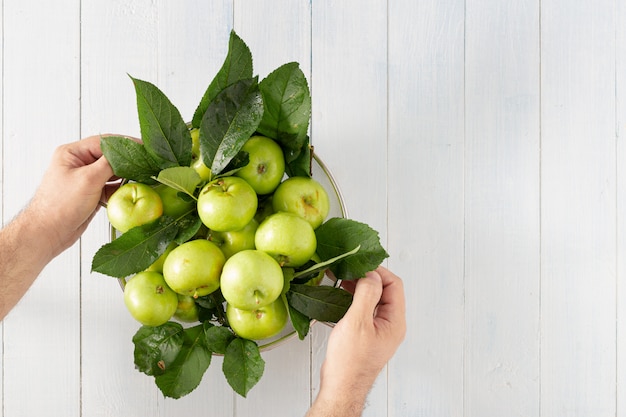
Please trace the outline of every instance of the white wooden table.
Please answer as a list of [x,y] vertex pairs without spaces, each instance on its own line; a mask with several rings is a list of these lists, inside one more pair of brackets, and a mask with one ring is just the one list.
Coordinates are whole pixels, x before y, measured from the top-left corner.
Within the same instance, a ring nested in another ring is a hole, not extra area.
[[[406,341],[377,381],[369,397],[365,416],[491,417],[516,416],[626,416],[626,147],[622,138],[626,123],[626,1],[622,0],[229,0],[60,0],[54,1],[6,0],[2,2],[2,82],[1,215],[6,223],[25,205],[37,186],[56,145],[99,133],[139,134],[134,93],[128,74],[160,86],[184,114],[189,116],[225,57],[229,32],[233,27],[251,48],[256,72],[262,78],[282,63],[298,61],[309,79],[313,98],[311,140],[341,186],[351,217],[376,228],[391,256],[386,264],[406,281],[408,330]],[[117,281],[90,272],[91,256],[107,239],[107,221],[102,211],[79,242],[52,262],[13,312],[1,324],[1,416],[236,416],[303,416],[316,393],[328,330],[318,325],[303,343],[297,340],[265,354],[266,374],[245,400],[232,393],[221,374],[221,361],[215,358],[199,389],[181,400],[164,399],[150,378],[134,370],[131,338],[139,325],[126,313]]]

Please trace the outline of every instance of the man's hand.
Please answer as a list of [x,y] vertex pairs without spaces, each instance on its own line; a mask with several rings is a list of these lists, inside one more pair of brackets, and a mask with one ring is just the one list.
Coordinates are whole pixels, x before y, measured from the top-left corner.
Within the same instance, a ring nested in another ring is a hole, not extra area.
[[100,204],[105,201],[111,190],[107,183],[113,175],[112,169],[102,154],[100,147],[100,136],[94,136],[83,140],[58,147],[40,185],[30,203],[5,227],[0,232],[0,320],[4,319],[6,315],[22,297],[42,270],[51,260],[73,244],[80,237],[95,214]]
[[322,367],[320,393],[307,416],[312,417],[320,416],[329,417],[336,416],[349,417],[360,416],[368,393],[376,378],[403,340],[406,332],[404,288],[401,279],[382,266],[355,282],[343,281],[344,288],[354,293],[353,303],[345,315],[336,325],[329,337],[326,358]]

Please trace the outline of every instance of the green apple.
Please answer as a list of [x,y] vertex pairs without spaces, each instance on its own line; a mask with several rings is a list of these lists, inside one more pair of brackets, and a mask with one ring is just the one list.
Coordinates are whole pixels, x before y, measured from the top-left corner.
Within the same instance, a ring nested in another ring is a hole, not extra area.
[[239,309],[227,303],[226,312],[227,319],[234,332],[240,337],[251,340],[261,340],[269,338],[276,335],[281,332],[287,323],[288,315],[286,304],[281,296],[275,301],[265,306],[252,310],[245,310]]
[[267,217],[259,226],[255,235],[255,245],[256,249],[266,252],[278,261],[281,266],[294,267],[298,267],[303,265],[312,258],[316,251],[317,245],[316,235],[311,225],[306,220],[295,214],[287,212],[277,212]]
[[222,294],[227,303],[239,309],[252,310],[272,303],[279,297],[283,289],[284,279],[281,267],[276,260],[264,252],[257,250],[245,250],[235,254],[225,262],[221,275],[220,286]]
[[263,195],[272,193],[281,182],[285,172],[285,161],[283,152],[280,146],[272,139],[262,136],[252,136],[243,145],[242,150],[248,152],[249,156],[249,163],[234,174],[244,179],[250,184],[257,194]]
[[281,183],[275,191],[272,200],[274,211],[287,211],[298,215],[308,221],[314,229],[323,223],[328,215],[330,208],[329,198],[327,193],[321,184],[312,178],[304,177],[291,177]]
[[159,194],[163,205],[163,214],[170,217],[177,218],[192,210],[195,206],[196,202],[192,199],[186,200],[179,195],[179,191],[164,184],[159,184],[154,186],[154,190]]
[[225,260],[223,253],[214,243],[203,239],[197,239],[183,243],[172,250],[165,260],[163,267],[163,273],[166,283],[177,293],[197,297],[210,294],[220,286],[220,276]]
[[212,173],[210,168],[205,165],[202,159],[200,148],[199,133],[199,129],[193,128],[190,132],[192,140],[192,161],[191,166],[199,175],[203,181],[209,181],[212,177]]
[[255,232],[256,232],[259,223],[253,218],[248,224],[241,229],[232,231],[223,232],[209,231],[209,240],[217,244],[224,254],[227,260],[236,253],[249,249],[254,249]]
[[114,192],[108,200],[107,205],[107,214],[110,224],[117,230],[123,233],[137,226],[149,223],[159,218],[163,213],[163,205],[159,194],[151,187],[142,183],[131,182],[123,185]]
[[178,298],[178,305],[173,317],[180,321],[188,323],[198,322],[199,318],[198,308],[193,297],[187,295],[177,294]]
[[251,221],[256,213],[258,203],[258,199],[254,190],[246,181],[241,178],[233,176],[229,176],[213,180],[204,186],[198,197],[197,207],[199,216],[204,225],[210,229],[215,231],[222,232],[241,229]]
[[175,242],[171,242],[168,246],[163,254],[151,265],[145,270],[148,271],[152,271],[156,272],[163,273],[163,267],[165,260],[169,254],[177,245]]
[[150,326],[158,326],[168,321],[172,317],[176,310],[178,303],[178,298],[175,292],[169,288],[164,279],[163,275],[157,272],[152,272],[144,271],[136,274],[127,282],[124,288],[124,301],[127,308],[133,317],[142,324]]

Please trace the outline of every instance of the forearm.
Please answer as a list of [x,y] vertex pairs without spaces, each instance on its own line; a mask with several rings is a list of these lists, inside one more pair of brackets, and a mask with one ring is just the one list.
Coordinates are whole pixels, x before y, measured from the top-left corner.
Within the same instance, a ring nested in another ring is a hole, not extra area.
[[31,208],[27,207],[19,215],[0,231],[0,320],[3,320],[8,313],[19,301],[48,262],[54,257],[49,235],[39,218],[31,212]]
[[331,358],[326,358],[322,368],[322,373],[320,391],[306,417],[358,417],[362,414],[368,394],[374,382],[377,372],[370,372],[363,374],[348,364],[350,371],[346,371],[345,362],[338,363]]
[[367,390],[359,392],[344,390],[333,392],[327,392],[321,391],[305,417],[358,417],[362,415],[367,395]]

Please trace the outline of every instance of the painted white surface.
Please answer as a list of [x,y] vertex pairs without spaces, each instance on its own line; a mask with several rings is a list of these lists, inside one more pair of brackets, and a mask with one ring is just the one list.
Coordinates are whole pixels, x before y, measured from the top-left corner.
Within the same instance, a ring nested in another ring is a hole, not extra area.
[[[386,264],[404,279],[407,296],[408,331],[406,341],[378,379],[369,397],[365,416],[499,417],[504,416],[625,416],[626,275],[626,149],[622,140],[626,119],[626,0],[399,0],[393,1],[109,0],[43,2],[2,0],[2,47],[2,136],[0,181],[2,221],[7,223],[31,197],[56,146],[89,135],[111,132],[138,135],[133,87],[127,74],[158,84],[186,116],[190,115],[225,56],[229,31],[234,28],[250,46],[260,78],[285,61],[298,61],[309,79],[313,97],[312,142],[340,184],[351,216],[376,228],[391,256]],[[232,393],[221,374],[221,361],[216,357],[198,390],[181,400],[164,399],[151,379],[133,369],[131,337],[138,325],[126,314],[117,282],[89,271],[92,255],[108,239],[106,217],[100,212],[80,242],[52,262],[13,312],[0,324],[1,416],[214,416],[302,416],[317,393],[328,328],[318,325],[303,343],[297,340],[265,354],[266,374],[245,400]]]

